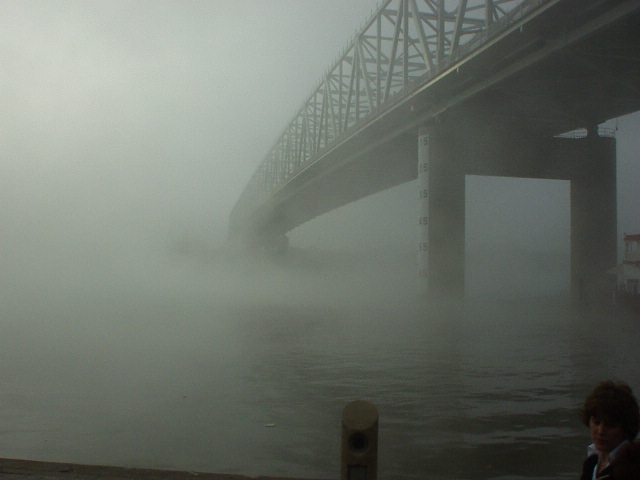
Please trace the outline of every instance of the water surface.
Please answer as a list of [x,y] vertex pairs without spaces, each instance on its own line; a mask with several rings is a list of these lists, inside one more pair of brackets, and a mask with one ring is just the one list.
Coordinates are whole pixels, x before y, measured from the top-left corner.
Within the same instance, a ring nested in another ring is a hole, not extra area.
[[577,477],[589,434],[579,422],[579,406],[586,393],[602,378],[623,378],[640,389],[637,347],[640,342],[637,320],[614,313],[571,309],[560,294],[509,299],[481,294],[456,307],[437,307],[417,298],[404,271],[387,268],[381,272],[313,255],[286,265],[223,266],[218,262],[199,263],[174,260],[142,275],[113,276],[61,271],[59,277],[30,282],[30,276],[5,281],[0,342],[0,447],[2,457],[261,475],[337,478],[339,474],[341,412],[354,399],[371,400],[379,410],[380,479],[560,479]]

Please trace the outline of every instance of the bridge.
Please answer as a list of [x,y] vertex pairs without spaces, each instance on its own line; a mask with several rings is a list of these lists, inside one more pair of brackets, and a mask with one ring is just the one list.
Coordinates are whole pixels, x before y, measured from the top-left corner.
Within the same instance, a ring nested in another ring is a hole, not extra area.
[[350,45],[342,51],[262,161],[230,214],[229,241],[272,250],[285,250],[287,231],[325,212],[393,186],[418,179],[417,201],[420,206],[417,246],[420,277],[427,292],[464,296],[465,174],[570,180],[571,254],[571,284],[574,295],[589,295],[609,289],[606,271],[617,262],[616,205],[616,139],[598,128],[604,121],[640,110],[640,3],[629,0],[385,0],[363,26]]

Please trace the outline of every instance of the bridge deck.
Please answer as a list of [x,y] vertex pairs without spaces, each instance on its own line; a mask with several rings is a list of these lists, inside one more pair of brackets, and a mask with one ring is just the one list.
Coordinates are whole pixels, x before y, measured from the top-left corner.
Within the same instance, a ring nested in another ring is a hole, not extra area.
[[[606,121],[640,110],[640,53],[637,40],[640,34],[640,11],[637,0],[530,0],[539,7],[492,34],[482,35],[472,53],[451,60],[456,61],[432,76],[418,77],[377,108],[362,108],[368,113],[325,145],[320,132],[328,138],[328,128],[311,125],[294,129],[264,162],[234,208],[230,224],[230,238],[266,245],[298,226],[324,213],[377,192],[417,178],[417,139],[420,126],[453,133],[451,142],[466,144],[466,152],[484,152],[483,158],[463,153],[457,158],[465,175],[521,176],[516,170],[522,163],[512,155],[496,155],[508,149],[494,150],[489,158],[486,145],[505,146],[514,139],[529,139],[533,144],[576,129],[593,129]],[[364,85],[376,85],[392,76],[380,68],[360,78],[356,68],[348,87],[337,90],[347,98],[330,101],[336,108],[359,96],[356,78]],[[310,152],[301,147],[289,148],[292,138],[312,144],[317,149]],[[329,121],[327,102],[314,106],[313,112],[325,112],[324,120]],[[376,31],[372,36],[381,42],[388,37]],[[306,141],[310,131],[318,132],[319,137]],[[563,158],[556,158],[553,165],[562,168]],[[406,46],[420,44],[420,38],[415,37]],[[367,36],[366,49],[377,43]],[[386,18],[387,12],[378,12],[378,16]],[[335,73],[326,82],[335,80]]]
[[290,478],[261,476],[257,477],[249,477],[240,475],[211,473],[187,471],[179,471],[90,465],[10,459],[0,459],[0,479],[5,480],[148,480],[247,480],[253,479],[264,480],[297,480]]

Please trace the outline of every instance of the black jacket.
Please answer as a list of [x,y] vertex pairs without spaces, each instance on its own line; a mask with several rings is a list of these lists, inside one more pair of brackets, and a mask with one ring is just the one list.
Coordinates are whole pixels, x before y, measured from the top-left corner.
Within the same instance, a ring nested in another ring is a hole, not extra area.
[[[620,447],[620,450],[616,453],[615,459],[595,478],[605,480],[640,480],[640,442],[631,442]],[[585,460],[580,480],[591,480],[594,468],[597,463],[597,455],[591,455]]]

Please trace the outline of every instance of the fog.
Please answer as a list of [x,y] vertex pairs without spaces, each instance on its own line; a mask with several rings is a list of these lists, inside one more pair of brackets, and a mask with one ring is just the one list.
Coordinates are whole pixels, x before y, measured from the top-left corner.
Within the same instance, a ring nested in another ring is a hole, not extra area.
[[[185,243],[213,250],[225,241],[229,212],[261,159],[319,78],[375,7],[376,2],[237,1],[132,3],[7,1],[0,4],[2,76],[0,192],[3,277],[31,275],[46,280],[56,270],[88,270],[116,276],[124,269],[143,280],[154,263]],[[467,250],[491,248],[503,252],[517,247],[536,252],[568,252],[568,185],[563,183],[467,177]],[[333,211],[291,232],[293,246],[356,250],[394,248],[404,251],[415,249],[415,184],[409,183]],[[633,115],[608,123],[619,130],[619,232],[639,231],[637,181],[640,171],[637,149],[639,117]]]
[[58,254],[61,249],[79,249],[75,256],[95,255],[97,261],[135,248],[137,253],[187,236],[216,245],[224,241],[229,212],[254,170],[279,133],[331,61],[350,40],[361,20],[368,16],[374,2],[268,2],[244,1],[131,3],[7,1],[0,4],[2,76],[1,151],[2,238],[6,257],[30,249]]
[[[327,359],[324,336],[346,348],[361,338],[349,321],[364,326],[366,314],[383,322],[419,322],[408,299],[415,300],[416,185],[413,181],[330,212],[290,232],[292,253],[276,261],[252,255],[240,258],[223,249],[230,211],[255,169],[297,109],[378,2],[373,0],[243,0],[130,2],[2,0],[0,10],[0,382],[7,390],[1,392],[4,454],[44,459],[150,466],[220,469],[231,472],[294,475],[282,465],[270,471],[242,469],[242,414],[250,417],[256,435],[269,444],[260,409],[218,419],[220,423],[201,427],[199,413],[173,407],[187,398],[210,402],[205,414],[232,408],[236,397],[262,399],[266,392],[237,382],[236,372],[257,383],[254,367],[262,372],[262,354],[286,351],[290,339],[301,356],[308,344],[322,362]],[[467,176],[467,283],[471,297],[557,295],[568,290],[569,226],[569,184],[565,182]],[[618,135],[618,232],[639,233],[639,114],[608,122]],[[161,438],[165,421],[179,430],[176,438],[132,452],[144,436]],[[228,449],[207,453],[198,440],[228,434]],[[333,320],[337,332],[328,333],[318,326],[323,315]],[[364,391],[356,388],[340,392],[339,402]],[[212,455],[208,462],[194,460],[195,452]],[[335,422],[333,412],[323,412],[322,422]],[[382,326],[372,333],[383,344]],[[396,331],[393,345],[406,341]]]

